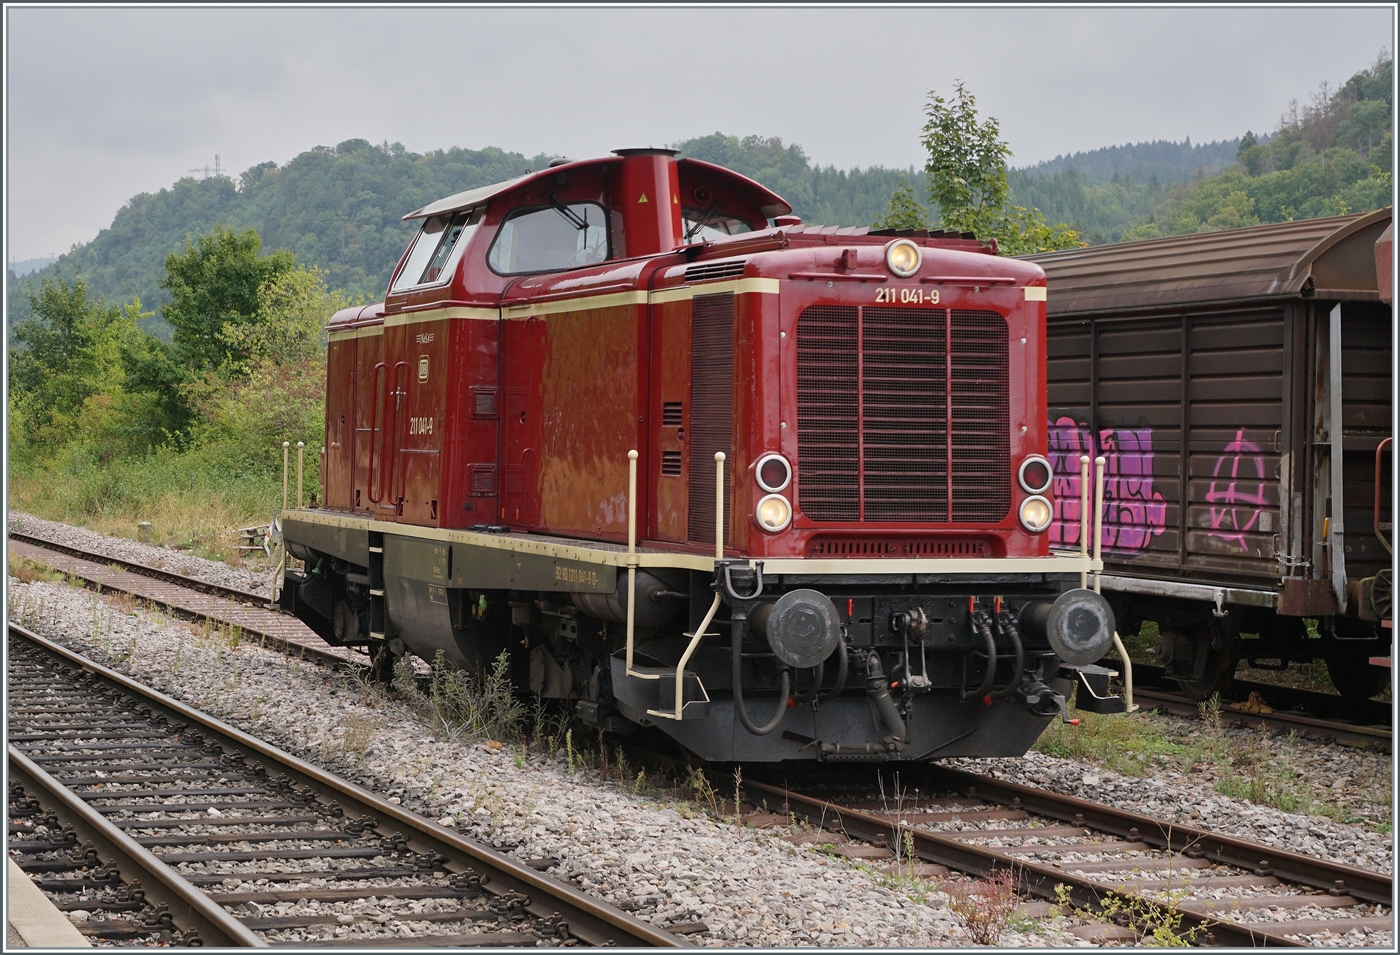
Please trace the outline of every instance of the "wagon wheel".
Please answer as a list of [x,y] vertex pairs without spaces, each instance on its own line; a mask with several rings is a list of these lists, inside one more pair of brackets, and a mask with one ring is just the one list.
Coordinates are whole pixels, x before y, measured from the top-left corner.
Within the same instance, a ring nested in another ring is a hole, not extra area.
[[1196,653],[1206,653],[1206,662],[1201,678],[1194,680],[1177,680],[1183,694],[1194,701],[1206,700],[1218,691],[1223,696],[1233,680],[1238,660],[1236,649],[1237,624],[1229,617],[1221,618],[1211,617],[1190,627],[1187,632]]
[[[1351,647],[1334,643],[1325,656],[1329,677],[1338,693],[1348,702],[1359,703],[1375,696],[1388,683],[1389,669],[1371,665],[1368,658],[1385,650],[1374,625],[1353,618],[1338,617],[1335,622],[1337,633],[1343,639],[1363,641],[1359,646]],[[1367,636],[1374,638],[1375,642],[1366,641]]]

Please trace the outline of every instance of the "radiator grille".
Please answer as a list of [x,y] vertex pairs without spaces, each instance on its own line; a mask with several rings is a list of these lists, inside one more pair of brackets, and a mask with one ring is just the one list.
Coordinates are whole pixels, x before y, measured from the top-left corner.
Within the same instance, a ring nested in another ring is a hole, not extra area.
[[[732,293],[698,296],[693,299],[688,487],[689,491],[688,536],[691,541],[713,541],[715,536],[715,453],[722,451],[732,460],[735,301]],[[725,465],[725,499],[729,501],[730,471]]]
[[811,519],[827,521],[855,521],[860,519],[857,488],[860,452],[857,422],[858,358],[858,311],[857,307],[813,306],[803,312],[798,323],[798,424],[802,508]]
[[798,327],[798,381],[799,505],[809,519],[826,522],[1000,522],[1010,509],[1008,332],[1005,319],[996,312],[980,311],[812,306],[800,315]]

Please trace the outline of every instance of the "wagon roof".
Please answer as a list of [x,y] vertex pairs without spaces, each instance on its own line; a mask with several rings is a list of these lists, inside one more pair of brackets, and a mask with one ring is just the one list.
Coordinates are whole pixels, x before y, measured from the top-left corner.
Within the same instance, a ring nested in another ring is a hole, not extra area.
[[1373,243],[1391,222],[1392,208],[1374,212],[1171,237],[1027,256],[1046,270],[1048,289],[1047,314],[1051,317],[1074,314],[1117,313],[1191,304],[1212,304],[1298,297],[1378,299]]

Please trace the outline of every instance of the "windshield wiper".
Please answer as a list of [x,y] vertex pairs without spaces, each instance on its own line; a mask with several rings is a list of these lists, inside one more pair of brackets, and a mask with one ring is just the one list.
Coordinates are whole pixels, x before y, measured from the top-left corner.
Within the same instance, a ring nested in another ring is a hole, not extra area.
[[700,218],[692,223],[691,228],[686,231],[684,235],[684,241],[688,241],[692,238],[713,219],[720,204],[717,200],[702,214]]
[[589,227],[586,213],[581,217],[552,194],[547,192],[543,194],[546,199],[550,201],[556,210],[579,231],[586,231]]

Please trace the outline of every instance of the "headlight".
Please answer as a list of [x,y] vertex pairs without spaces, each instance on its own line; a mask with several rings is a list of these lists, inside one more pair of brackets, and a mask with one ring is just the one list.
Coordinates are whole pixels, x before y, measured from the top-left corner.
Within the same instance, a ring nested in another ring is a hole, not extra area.
[[755,477],[758,484],[765,492],[774,493],[782,491],[787,487],[791,479],[792,474],[790,464],[778,453],[769,453],[760,458],[755,469]]
[[895,275],[904,278],[910,277],[917,272],[921,264],[921,249],[908,239],[900,239],[891,243],[886,250],[886,261],[889,268]]
[[763,529],[769,532],[778,532],[783,530],[791,523],[792,513],[791,504],[780,494],[769,494],[761,499],[758,503],[755,512],[756,520]]
[[1051,504],[1046,498],[1037,495],[1026,498],[1022,503],[1019,510],[1020,522],[1025,529],[1033,533],[1039,533],[1045,531],[1051,523],[1053,516]]
[[1030,494],[1042,494],[1050,488],[1053,478],[1053,473],[1049,462],[1044,458],[1038,455],[1032,455],[1023,460],[1018,472],[1018,479],[1022,488]]

